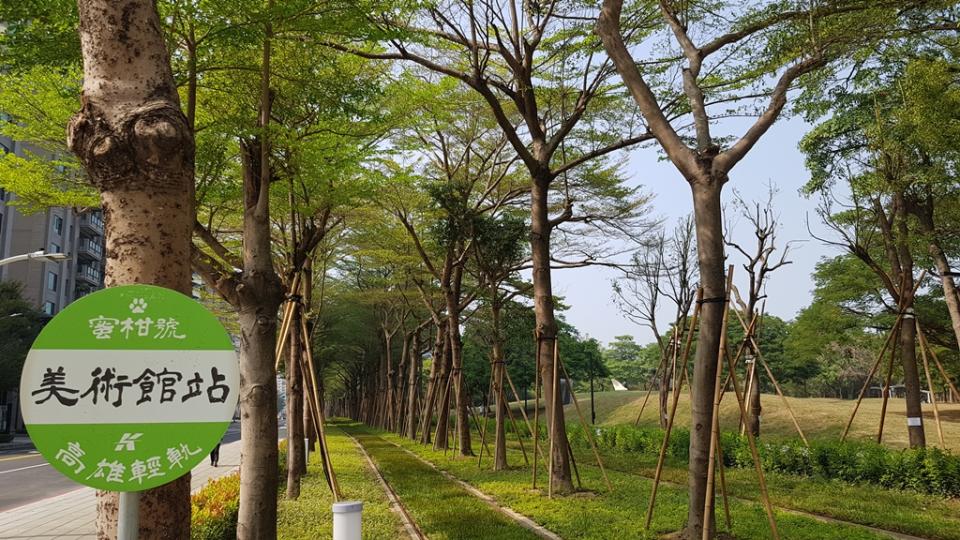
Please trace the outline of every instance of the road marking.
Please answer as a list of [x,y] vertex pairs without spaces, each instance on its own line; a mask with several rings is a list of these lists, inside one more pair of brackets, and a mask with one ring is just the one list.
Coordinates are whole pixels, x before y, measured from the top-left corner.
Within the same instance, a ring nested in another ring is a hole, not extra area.
[[0,475],[12,473],[25,470],[40,467],[50,466],[49,465],[48,463],[43,463],[37,465],[29,466],[11,470],[5,471],[0,472]]
[[39,456],[39,453],[34,451],[27,455],[23,455],[3,458],[0,458],[0,462],[17,460],[19,459],[34,458]]

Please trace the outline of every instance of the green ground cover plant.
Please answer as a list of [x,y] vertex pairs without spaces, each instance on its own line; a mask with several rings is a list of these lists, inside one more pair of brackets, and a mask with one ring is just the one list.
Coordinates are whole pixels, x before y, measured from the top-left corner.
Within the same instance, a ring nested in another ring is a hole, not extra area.
[[[330,425],[326,431],[333,467],[336,473],[344,499],[363,501],[363,538],[375,540],[392,540],[404,536],[402,521],[390,508],[390,504],[374,473],[353,441],[335,425]],[[300,540],[328,538],[332,537],[332,511],[333,497],[323,475],[319,454],[312,453],[308,466],[308,473],[301,481],[301,496],[296,500],[287,500],[280,497],[278,504],[278,538],[286,540]]]
[[344,423],[342,427],[363,445],[423,533],[432,540],[482,538],[486,540],[534,540],[537,536],[496,511],[452,481],[392,443],[393,439],[388,434],[375,431],[358,424]]
[[[685,486],[667,484],[661,488],[655,515],[650,532],[642,531],[643,512],[650,493],[651,481],[639,475],[610,470],[609,476],[614,488],[612,492],[607,492],[598,468],[586,465],[586,458],[577,458],[585,491],[562,497],[546,498],[545,485],[536,490],[531,489],[531,470],[527,467],[516,467],[496,473],[487,467],[478,468],[476,458],[458,458],[452,452],[444,453],[394,435],[358,425],[349,428],[349,432],[359,434],[363,443],[376,441],[377,445],[396,443],[492,496],[501,504],[527,516],[566,539],[652,538],[679,530],[686,518],[687,496]],[[799,540],[866,539],[886,538],[878,534],[852,525],[827,524],[811,518],[778,511],[776,515],[782,537]],[[752,501],[734,500],[731,505],[733,528],[729,531],[735,538],[748,539],[771,538],[762,506]],[[523,463],[519,451],[510,450],[510,464]],[[726,529],[722,517],[718,514],[721,531]],[[546,479],[545,470],[541,470],[540,479]],[[403,499],[405,494],[398,489],[398,493]]]

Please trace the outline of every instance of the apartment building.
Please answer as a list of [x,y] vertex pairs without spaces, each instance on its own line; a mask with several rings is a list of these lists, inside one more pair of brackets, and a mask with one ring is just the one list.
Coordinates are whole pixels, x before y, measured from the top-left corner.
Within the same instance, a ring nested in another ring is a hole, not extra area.
[[[69,208],[52,208],[33,213],[22,212],[15,204],[16,195],[0,188],[0,259],[37,251],[66,253],[68,257],[62,261],[50,262],[38,260],[23,261],[0,266],[0,279],[22,283],[24,298],[51,317],[63,309],[71,302],[103,287],[104,263],[104,224],[101,211],[94,210],[81,213]],[[19,406],[18,392],[0,392],[0,433],[12,431],[22,432],[25,428]],[[23,156],[23,145],[0,136],[0,153],[13,152]]]
[[[20,282],[23,286],[24,297],[39,309],[52,316],[74,300],[103,287],[104,249],[104,222],[99,210],[78,212],[70,208],[53,208],[34,213],[21,212],[15,204],[16,194],[0,190],[0,259],[39,250],[66,253],[69,257],[63,261],[51,262],[32,260],[0,266],[0,279]],[[22,151],[22,144],[0,137],[0,152],[13,152],[19,155]]]

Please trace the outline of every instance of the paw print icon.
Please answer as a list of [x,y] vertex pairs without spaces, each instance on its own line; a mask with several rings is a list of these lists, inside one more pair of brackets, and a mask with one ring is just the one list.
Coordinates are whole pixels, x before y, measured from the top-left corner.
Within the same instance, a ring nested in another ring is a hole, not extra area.
[[144,313],[148,305],[143,298],[136,298],[130,303],[129,307],[132,313]]

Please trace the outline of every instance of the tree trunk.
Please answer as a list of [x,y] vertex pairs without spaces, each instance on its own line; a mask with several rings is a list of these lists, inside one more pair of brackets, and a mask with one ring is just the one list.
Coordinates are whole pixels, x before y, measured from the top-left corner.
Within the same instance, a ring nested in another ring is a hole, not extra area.
[[704,515],[704,504],[708,487],[706,482],[708,469],[715,381],[722,326],[724,304],[722,300],[725,296],[723,228],[720,198],[722,183],[716,179],[690,180],[693,197],[701,281],[705,302],[701,305],[700,323],[692,382],[691,417],[688,475],[688,516],[685,536],[691,540],[698,540],[702,537],[704,528],[708,529],[708,537],[712,538],[715,530],[715,520],[713,515]]
[[423,444],[431,444],[433,418],[436,402],[440,399],[445,381],[443,377],[443,361],[446,330],[444,324],[437,322],[435,329],[435,339],[433,348],[429,382],[427,392],[423,405],[422,433],[420,439]]
[[383,402],[383,415],[381,427],[385,429],[391,429],[395,413],[393,405],[395,386],[394,384],[395,376],[392,353],[392,343],[393,333],[383,328],[382,332],[384,341],[384,362],[385,362],[383,374],[384,375],[385,391]]
[[[68,126],[68,145],[85,167],[91,182],[100,192],[104,214],[107,255],[105,282],[107,286],[140,283],[157,285],[189,294],[191,289],[190,252],[194,213],[194,138],[187,119],[182,112],[154,2],[141,0],[118,3],[102,0],[78,0],[79,30],[84,62],[83,106]],[[142,493],[140,498],[139,539],[186,538],[190,536],[190,473],[168,484]],[[118,507],[117,493],[98,492],[96,529],[99,538],[115,538]]]
[[908,254],[906,260],[901,256],[903,267],[902,308],[906,313],[900,326],[900,333],[899,337],[905,389],[906,389],[906,412],[908,427],[909,442],[911,447],[925,447],[925,437],[921,403],[922,397],[918,366],[916,355],[916,334],[915,317],[913,313],[914,301],[913,289],[914,285],[912,257]]
[[935,227],[934,216],[934,204],[932,196],[928,196],[925,205],[918,205],[915,214],[918,218],[923,233],[926,237],[928,244],[928,251],[940,276],[945,302],[947,306],[951,321],[951,325],[959,348],[960,346],[960,296],[954,280],[950,274],[951,268]]
[[568,493],[574,491],[568,453],[568,442],[565,426],[563,407],[560,392],[554,392],[554,349],[558,328],[555,318],[551,274],[551,248],[550,244],[551,228],[549,220],[548,198],[549,180],[534,178],[531,194],[531,230],[530,235],[535,314],[539,354],[538,362],[543,389],[547,425],[551,427],[551,440],[546,442],[552,449],[551,460],[553,490],[558,493]]
[[666,428],[668,413],[668,407],[670,392],[670,388],[673,381],[673,368],[675,368],[674,355],[673,350],[676,345],[676,328],[674,334],[669,343],[669,346],[661,353],[661,375],[659,383],[659,417],[658,421],[661,428]]
[[452,270],[451,284],[445,294],[447,317],[449,353],[451,360],[453,378],[452,382],[456,404],[457,434],[459,438],[459,451],[461,456],[472,456],[471,437],[468,407],[468,401],[464,384],[464,378],[462,362],[462,343],[460,331],[460,293],[463,271],[462,266],[458,266]]
[[417,397],[419,386],[418,381],[422,363],[420,355],[421,346],[420,331],[414,333],[411,343],[411,349],[408,355],[409,365],[407,375],[407,383],[405,436],[416,441],[417,403]]
[[290,326],[289,345],[290,350],[286,360],[286,379],[287,383],[286,396],[287,440],[287,470],[286,499],[296,500],[300,493],[300,477],[305,473],[303,417],[304,393],[303,375],[301,370],[302,362],[302,343],[300,329],[302,314],[299,305],[295,305]]
[[[499,302],[497,298],[497,291],[494,287],[491,313],[492,317],[493,336],[492,345],[492,362],[491,366],[493,377],[495,412],[494,470],[500,471],[508,467],[507,459],[505,419],[507,411],[506,393],[503,387],[504,377],[503,372],[505,368],[501,333],[500,329],[501,315]],[[483,411],[483,421],[486,422],[487,410]]]
[[239,291],[240,304],[238,308],[241,333],[240,356],[241,386],[240,404],[241,416],[241,485],[237,535],[238,540],[276,539],[278,467],[277,383],[275,365],[275,353],[277,334],[277,313],[283,297],[282,285],[273,267],[269,215],[269,164],[266,159],[264,145],[256,139],[241,142],[244,177],[243,265],[242,286]]
[[449,427],[449,411],[450,395],[452,391],[451,371],[451,360],[450,353],[449,332],[444,332],[443,356],[440,360],[442,367],[438,380],[437,401],[436,411],[437,419],[437,425],[436,438],[433,445],[437,448],[446,449],[449,447],[448,433]]
[[[754,358],[753,363],[749,365],[749,376],[750,380],[746,383],[750,389],[749,396],[747,396],[747,407],[748,411],[747,426],[756,438],[760,436],[762,407],[761,403],[760,386],[760,371],[758,366],[760,351],[754,350],[753,343],[748,341],[747,351],[752,351]],[[751,296],[749,300],[747,309],[748,323],[755,316],[757,300],[754,295],[754,287],[751,287]],[[759,321],[753,332],[754,335],[758,335]],[[745,339],[750,339],[746,335]]]

